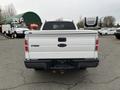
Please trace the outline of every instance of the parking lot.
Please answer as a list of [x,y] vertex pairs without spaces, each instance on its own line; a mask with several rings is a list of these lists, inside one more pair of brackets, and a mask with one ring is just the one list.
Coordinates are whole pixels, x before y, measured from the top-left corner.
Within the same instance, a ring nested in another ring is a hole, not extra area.
[[78,71],[72,71],[66,72],[63,74],[58,73],[54,74],[52,72],[48,71],[39,71],[37,72],[33,70],[27,69],[25,68],[24,63],[24,40],[22,39],[0,39],[0,90],[120,90],[120,40],[118,40],[113,36],[104,36],[100,37],[100,46],[99,53],[100,65],[96,68],[92,68],[85,70],[87,71],[82,70]]

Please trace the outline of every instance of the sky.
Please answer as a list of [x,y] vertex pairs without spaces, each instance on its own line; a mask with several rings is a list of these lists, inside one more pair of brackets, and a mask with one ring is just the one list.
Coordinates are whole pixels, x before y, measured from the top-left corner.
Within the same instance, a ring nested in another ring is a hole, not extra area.
[[55,20],[59,18],[69,19],[70,20],[74,20],[76,23],[80,18],[81,17],[92,17],[97,16],[102,17],[106,16],[111,15],[115,17],[117,22],[119,22],[120,20],[120,0],[0,0],[0,4],[2,7],[12,3],[15,7],[18,14],[23,13],[29,11],[33,11],[38,14],[43,21],[46,20]]

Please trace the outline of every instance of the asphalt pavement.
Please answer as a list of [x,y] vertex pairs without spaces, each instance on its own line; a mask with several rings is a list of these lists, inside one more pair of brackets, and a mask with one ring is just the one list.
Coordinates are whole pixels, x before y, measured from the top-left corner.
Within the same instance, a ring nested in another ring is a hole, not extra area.
[[65,74],[60,74],[59,72],[55,74],[50,71],[39,71],[37,72],[32,69],[26,69],[24,65],[24,40],[22,39],[0,39],[0,90],[120,90],[120,40],[118,40],[113,36],[102,36],[104,37],[100,37],[100,42],[99,55],[100,63],[98,67],[96,68],[90,68],[84,71],[85,70],[75,71],[70,71],[63,73]]

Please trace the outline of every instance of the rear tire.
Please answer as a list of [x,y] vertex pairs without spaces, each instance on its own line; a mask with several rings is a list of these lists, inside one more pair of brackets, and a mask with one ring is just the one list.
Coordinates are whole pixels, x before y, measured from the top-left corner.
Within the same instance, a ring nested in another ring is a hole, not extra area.
[[7,35],[5,31],[2,33],[6,36]]
[[99,32],[99,35],[102,36],[102,33]]
[[14,33],[14,37],[17,38],[18,37],[16,33]]
[[11,37],[13,38],[17,38],[18,36],[16,32],[14,32]]
[[14,39],[13,33],[11,36],[12,39]]
[[108,35],[106,32],[105,35]]
[[116,36],[116,39],[120,39],[120,36]]
[[87,67],[81,67],[80,70],[87,70]]
[[102,33],[99,34],[102,36]]
[[45,69],[42,68],[34,68],[35,71],[41,71]]

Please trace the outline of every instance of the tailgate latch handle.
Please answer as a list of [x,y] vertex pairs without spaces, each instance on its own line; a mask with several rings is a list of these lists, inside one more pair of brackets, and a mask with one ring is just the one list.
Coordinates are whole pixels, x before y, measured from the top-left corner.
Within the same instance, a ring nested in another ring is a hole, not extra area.
[[58,44],[58,47],[66,47],[68,45],[64,44]]
[[66,37],[59,37],[58,40],[58,42],[66,42]]

